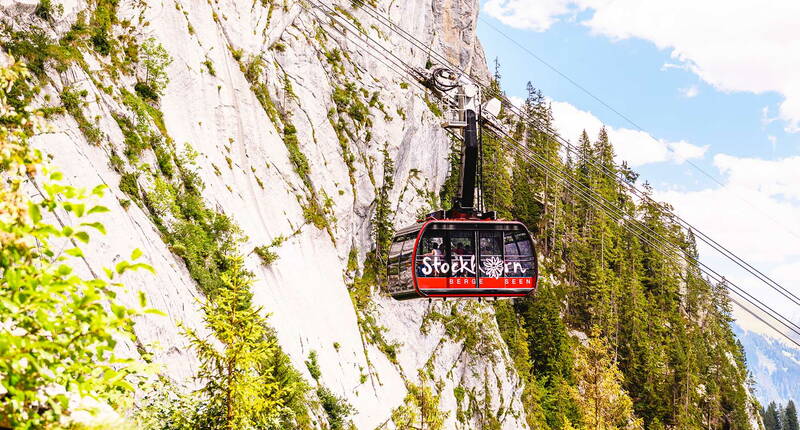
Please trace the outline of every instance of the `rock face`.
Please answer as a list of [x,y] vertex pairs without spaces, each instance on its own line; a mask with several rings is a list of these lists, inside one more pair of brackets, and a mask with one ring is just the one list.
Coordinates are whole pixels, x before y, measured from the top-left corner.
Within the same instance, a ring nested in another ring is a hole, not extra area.
[[[187,144],[197,152],[196,169],[204,183],[203,197],[208,206],[232,217],[247,238],[240,247],[248,269],[256,275],[255,300],[268,316],[282,346],[302,372],[311,351],[316,351],[322,376],[319,381],[352,404],[357,411],[352,418],[357,428],[374,428],[390,421],[392,409],[402,405],[409,383],[419,384],[418,370],[428,370],[441,395],[440,409],[448,412],[446,428],[475,428],[488,410],[508,429],[527,428],[519,397],[522,389],[488,305],[471,302],[448,303],[397,302],[372,290],[368,309],[355,306],[349,291],[359,270],[352,268],[354,256],[361,266],[372,248],[377,190],[388,191],[395,228],[411,222],[419,211],[429,208],[448,174],[451,143],[412,77],[402,75],[356,37],[361,31],[412,65],[424,66],[428,58],[370,16],[372,8],[354,8],[349,0],[323,4],[339,11],[358,31],[331,22],[315,2],[272,0],[255,1],[122,0],[115,10],[119,20],[130,26],[113,30],[117,38],[125,31],[139,39],[155,38],[174,59],[167,70],[170,81],[159,103],[164,128],[178,149]],[[154,351],[167,376],[189,384],[197,363],[177,325],[203,326],[198,302],[203,296],[182,260],[167,246],[144,206],[134,203],[125,208],[130,197],[120,190],[120,176],[110,163],[113,153],[122,153],[125,137],[113,115],[132,115],[130,107],[120,102],[119,90],[132,91],[135,75],[109,76],[107,61],[88,47],[81,50],[84,60],[60,71],[49,64],[38,101],[43,106],[67,89],[86,92],[83,116],[101,132],[100,143],[90,143],[74,114],[53,117],[54,132],[36,138],[70,182],[89,187],[103,182],[111,188],[102,201],[112,212],[100,220],[108,226],[108,235],[96,237],[86,253],[87,273],[111,265],[140,247],[157,272],[125,275],[131,302],[140,290],[168,317],[142,317],[135,328],[142,345]],[[479,76],[489,76],[475,32],[478,0],[380,0],[374,8],[424,43]],[[469,329],[480,333],[478,342],[464,342],[435,321],[422,322],[434,311],[449,315],[452,307],[468,314]],[[64,1],[62,14],[44,27],[53,39],[63,36],[80,14],[92,10],[94,2]],[[3,19],[21,30],[41,22],[28,1],[3,2]],[[267,267],[252,250],[269,243],[281,234],[289,239],[274,249],[279,258]],[[308,210],[317,203],[325,221],[309,223]],[[298,174],[296,149],[307,159],[307,175]],[[151,150],[140,155],[139,165],[157,163]],[[154,186],[140,167],[138,181],[144,189]],[[295,127],[296,147],[286,140],[288,123]],[[260,57],[260,73],[243,73]],[[368,334],[376,330],[382,334],[379,342]],[[400,344],[394,353],[385,345]],[[270,102],[278,114],[268,112]]]

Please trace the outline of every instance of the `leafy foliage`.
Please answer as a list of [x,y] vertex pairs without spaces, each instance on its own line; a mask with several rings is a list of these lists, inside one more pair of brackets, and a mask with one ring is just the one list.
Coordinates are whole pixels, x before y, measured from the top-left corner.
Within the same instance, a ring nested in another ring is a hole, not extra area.
[[[61,175],[43,164],[41,153],[29,146],[28,139],[45,125],[40,118],[26,110],[16,110],[7,104],[7,91],[30,76],[22,64],[13,64],[0,72],[0,120],[4,125],[0,135],[0,238],[0,364],[0,417],[0,424],[18,428],[40,428],[69,422],[71,416],[93,402],[95,409],[118,405],[131,392],[145,369],[141,363],[117,354],[114,349],[120,341],[134,341],[133,317],[145,312],[145,298],[140,294],[140,310],[125,306],[116,296],[124,286],[115,279],[129,270],[144,269],[153,271],[147,264],[120,261],[113,270],[104,267],[101,274],[86,279],[73,268],[84,265],[81,246],[89,243],[91,231],[106,232],[103,224],[92,220],[93,215],[109,211],[105,207],[92,204],[91,199],[103,196],[104,185],[89,191],[60,183]],[[39,198],[32,200],[22,191],[22,184],[30,176],[41,189]],[[71,222],[50,223],[66,215]],[[136,249],[130,257],[136,261],[142,254]]]
[[322,408],[326,414],[328,421],[331,430],[341,430],[345,428],[346,420],[354,411],[353,407],[342,398],[337,396],[326,387],[320,386],[316,392],[320,400]]
[[269,245],[263,246],[255,247],[253,251],[259,256],[264,264],[268,266],[275,262],[278,258],[278,254],[271,250],[274,248],[278,247],[286,240],[286,236],[280,235],[276,237],[272,241]]

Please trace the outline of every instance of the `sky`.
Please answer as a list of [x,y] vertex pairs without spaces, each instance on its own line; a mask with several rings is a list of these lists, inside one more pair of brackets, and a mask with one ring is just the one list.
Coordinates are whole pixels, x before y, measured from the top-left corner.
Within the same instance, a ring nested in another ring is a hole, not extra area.
[[[511,98],[524,99],[528,80],[552,102],[556,129],[573,143],[584,128],[594,138],[602,125],[607,127],[619,161],[625,161],[641,174],[639,183],[650,182],[658,199],[672,204],[677,214],[800,297],[800,37],[796,17],[800,15],[800,2],[793,0],[752,1],[748,0],[674,0],[667,2],[632,0],[482,0],[478,33],[491,67],[497,58],[503,88]],[[700,246],[701,260],[753,295],[796,321],[800,321],[800,308],[707,247]],[[739,310],[736,318],[746,329],[771,333]]]

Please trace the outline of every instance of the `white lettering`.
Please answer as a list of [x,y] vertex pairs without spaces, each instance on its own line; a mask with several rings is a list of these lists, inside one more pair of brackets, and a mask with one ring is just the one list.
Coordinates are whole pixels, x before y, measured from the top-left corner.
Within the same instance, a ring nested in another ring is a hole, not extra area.
[[[452,276],[461,275],[465,277],[474,276],[477,269],[475,256],[453,255],[451,263],[448,263],[438,256],[427,256],[423,257],[421,271],[422,275],[427,276],[447,276],[448,271],[452,268]],[[517,275],[524,275],[528,270],[528,268],[524,268],[520,262],[504,262],[495,256],[486,261],[483,266],[489,267],[481,267],[481,271],[484,275],[497,278],[506,276],[510,273]],[[512,284],[522,284],[526,281],[521,280],[512,282]],[[531,283],[528,278],[527,283]]]
[[422,274],[426,276],[430,275],[433,271],[434,270],[431,266],[431,258],[429,257],[424,257],[423,260],[423,267],[421,270]]
[[463,273],[475,275],[475,256],[469,256],[467,260],[462,254],[457,256],[456,255],[452,264],[453,275],[457,275]]

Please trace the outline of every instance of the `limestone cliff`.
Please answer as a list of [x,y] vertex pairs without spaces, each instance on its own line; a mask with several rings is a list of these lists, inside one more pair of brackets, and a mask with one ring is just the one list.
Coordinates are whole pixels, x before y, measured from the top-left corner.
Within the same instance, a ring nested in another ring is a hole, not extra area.
[[[136,328],[141,347],[153,352],[171,379],[188,384],[197,364],[177,324],[202,327],[198,301],[203,295],[177,248],[164,241],[164,226],[155,224],[153,199],[132,197],[131,188],[143,194],[160,192],[156,171],[162,158],[155,144],[129,157],[127,124],[152,123],[161,143],[178,154],[195,154],[193,167],[204,184],[202,195],[205,205],[232,218],[247,238],[240,246],[247,268],[256,275],[255,296],[296,367],[306,373],[305,359],[316,350],[322,375],[320,381],[354,405],[356,428],[374,428],[390,421],[391,411],[403,403],[408,383],[418,383],[418,370],[428,370],[442,397],[439,409],[449,412],[446,428],[475,428],[485,413],[494,414],[506,429],[526,428],[520,401],[521,386],[496,327],[490,306],[469,302],[450,303],[396,302],[373,289],[356,286],[367,253],[375,248],[373,236],[378,191],[387,191],[392,208],[389,220],[396,228],[412,221],[419,210],[429,208],[448,174],[451,143],[421,91],[406,78],[376,59],[332,22],[321,19],[314,2],[283,0],[238,1],[142,0],[101,1],[63,0],[63,10],[43,18],[34,0],[3,0],[1,8],[7,31],[37,32],[52,40],[62,40],[82,22],[98,19],[97,8],[106,7],[113,13],[106,34],[120,46],[119,56],[105,52],[95,39],[76,48],[69,60],[51,58],[44,60],[37,103],[42,106],[68,106],[65,112],[49,118],[55,130],[35,139],[71,183],[89,187],[103,182],[111,188],[102,202],[112,210],[103,219],[109,234],[96,238],[86,253],[86,271],[110,265],[140,247],[157,272],[125,275],[131,301],[139,290],[145,292],[152,306],[168,314],[139,319]],[[489,75],[475,34],[478,0],[380,0],[376,8],[420,40],[476,74]],[[166,70],[170,82],[152,110],[137,102],[134,86],[144,72],[138,63],[125,63],[126,48],[150,39],[164,47],[172,60]],[[421,67],[428,57],[380,27],[363,11],[344,0],[326,3],[346,12],[362,31],[392,47],[395,54]],[[428,316],[432,310],[451,312],[451,307],[462,312],[456,323],[479,336],[465,340]],[[253,250],[283,235],[287,240],[271,249],[279,258],[267,266]],[[64,95],[77,95],[81,102],[69,104]],[[157,218],[169,224],[168,207]]]

